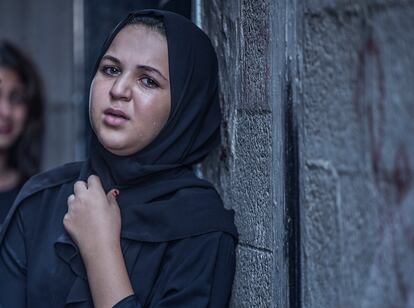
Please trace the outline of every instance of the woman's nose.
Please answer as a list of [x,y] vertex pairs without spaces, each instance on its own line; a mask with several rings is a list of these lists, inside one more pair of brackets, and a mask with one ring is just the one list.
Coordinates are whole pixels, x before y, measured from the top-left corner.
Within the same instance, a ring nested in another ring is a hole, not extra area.
[[130,82],[131,84],[130,78],[126,75],[122,75],[118,77],[117,77],[112,86],[110,93],[112,99],[116,100],[129,101],[131,98],[132,91]]

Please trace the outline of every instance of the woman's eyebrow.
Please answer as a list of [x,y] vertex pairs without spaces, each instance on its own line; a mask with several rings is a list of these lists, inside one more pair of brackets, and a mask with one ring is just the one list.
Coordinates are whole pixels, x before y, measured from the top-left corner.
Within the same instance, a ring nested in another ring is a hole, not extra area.
[[[168,81],[168,79],[157,69],[151,66],[145,65],[136,65],[137,69],[140,69],[152,72],[154,72],[159,75],[165,80]],[[102,60],[109,60],[117,64],[121,64],[121,61],[115,57],[110,55],[104,55],[102,58]]]
[[163,75],[160,71],[153,67],[145,65],[137,65],[137,69],[142,69],[147,71],[154,72],[159,75],[165,80],[168,81],[168,79],[164,76]]
[[104,55],[102,58],[102,60],[109,60],[118,64],[120,64],[120,60],[110,55]]

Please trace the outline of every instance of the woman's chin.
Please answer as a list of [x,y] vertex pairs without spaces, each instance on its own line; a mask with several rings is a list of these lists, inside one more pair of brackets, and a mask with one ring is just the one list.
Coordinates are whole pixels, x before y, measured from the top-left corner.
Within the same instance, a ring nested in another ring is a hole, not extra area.
[[113,154],[120,156],[126,156],[137,153],[145,147],[147,143],[143,137],[143,136],[136,134],[133,135],[127,131],[123,130],[118,131],[114,130],[106,129],[102,129],[104,127],[100,127],[100,129],[94,130],[98,140],[103,146],[107,150]]
[[101,143],[104,147],[104,148],[110,152],[115,155],[122,156],[127,156],[135,153],[139,151],[141,149],[138,147],[132,147],[127,145],[123,143],[116,143],[112,142],[106,143],[101,141]]
[[130,154],[132,154],[128,149],[121,145],[115,144],[105,144],[103,143],[104,148],[113,154],[121,156],[126,156]]

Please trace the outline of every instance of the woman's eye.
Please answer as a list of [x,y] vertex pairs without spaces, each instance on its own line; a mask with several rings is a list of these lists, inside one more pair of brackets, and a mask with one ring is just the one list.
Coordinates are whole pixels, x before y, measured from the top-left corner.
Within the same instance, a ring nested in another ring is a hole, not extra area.
[[107,75],[110,76],[115,76],[119,75],[120,71],[117,67],[111,66],[105,66],[102,68],[102,72]]
[[158,83],[153,80],[153,79],[146,77],[142,78],[141,80],[143,83],[145,87],[151,88],[155,88],[159,87]]

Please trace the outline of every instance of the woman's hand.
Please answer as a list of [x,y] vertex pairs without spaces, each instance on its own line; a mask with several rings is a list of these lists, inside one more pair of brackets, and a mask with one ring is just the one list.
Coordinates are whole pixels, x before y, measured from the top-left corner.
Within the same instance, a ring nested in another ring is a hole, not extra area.
[[84,261],[92,260],[105,251],[116,249],[120,248],[120,239],[121,221],[120,210],[116,200],[116,197],[119,192],[113,189],[106,195],[101,184],[99,177],[91,175],[86,182],[82,181],[77,181],[74,185],[74,193],[68,197],[68,212],[65,214],[63,222],[65,228],[79,248]]
[[74,193],[68,197],[68,212],[65,214],[63,222],[65,228],[80,249],[80,252],[86,268],[89,283],[95,307],[112,307],[122,299],[134,294],[125,265],[121,249],[120,240],[121,220],[120,211],[115,197],[120,193],[113,189],[106,195],[100,181],[97,176],[92,175],[88,178],[87,183],[79,181],[74,184]]

